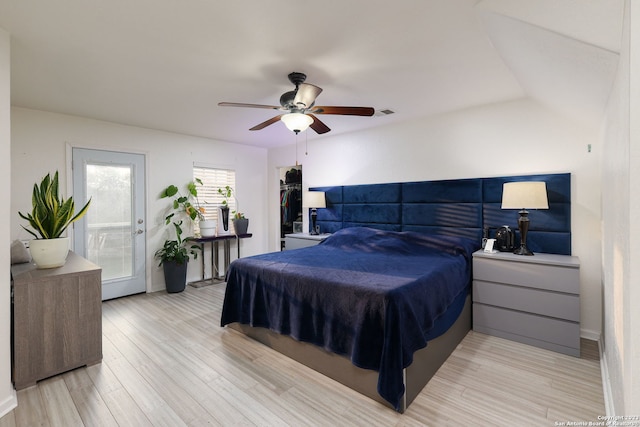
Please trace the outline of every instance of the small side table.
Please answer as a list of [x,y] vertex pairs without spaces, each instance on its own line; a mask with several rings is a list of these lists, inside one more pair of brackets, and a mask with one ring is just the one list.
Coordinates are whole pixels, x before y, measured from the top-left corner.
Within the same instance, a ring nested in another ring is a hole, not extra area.
[[[224,274],[227,271],[230,263],[230,245],[233,240],[237,240],[237,257],[240,258],[240,239],[252,238],[252,233],[238,235],[232,234],[208,237],[190,238],[189,240],[200,245],[202,252],[201,262],[202,268],[202,279],[188,284],[194,287],[200,287],[216,283],[224,282],[225,278],[219,271],[219,242],[223,243]],[[211,244],[211,278],[205,278],[205,265],[204,252],[205,244]]]
[[331,235],[329,234],[312,235],[307,233],[294,233],[290,234],[285,234],[285,243],[284,250],[298,249],[300,248],[317,245],[318,244],[325,239]]

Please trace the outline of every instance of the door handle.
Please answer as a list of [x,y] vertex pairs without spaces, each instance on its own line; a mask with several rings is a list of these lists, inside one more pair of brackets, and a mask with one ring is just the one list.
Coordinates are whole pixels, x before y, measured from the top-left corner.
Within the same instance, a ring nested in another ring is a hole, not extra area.
[[140,235],[138,234],[143,234],[144,231],[142,229],[138,229],[134,234],[134,235],[136,234]]

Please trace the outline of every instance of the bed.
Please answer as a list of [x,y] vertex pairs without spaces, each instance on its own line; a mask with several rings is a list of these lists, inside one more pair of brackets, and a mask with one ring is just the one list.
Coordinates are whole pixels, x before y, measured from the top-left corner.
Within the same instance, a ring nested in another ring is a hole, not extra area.
[[469,294],[471,275],[471,254],[480,247],[483,229],[508,224],[514,228],[517,214],[499,209],[502,183],[517,180],[544,180],[548,187],[550,210],[531,212],[539,229],[530,231],[528,242],[541,252],[570,253],[570,174],[528,176],[382,184],[317,188],[326,192],[328,208],[318,211],[319,224],[332,236],[317,246],[238,259],[229,267],[221,324],[235,329],[397,411],[404,411],[471,328],[471,304]]
[[469,293],[471,276],[471,254],[479,248],[479,243],[465,237],[433,235],[415,232],[396,232],[363,227],[352,227],[337,231],[317,246],[238,259],[231,264],[227,277],[227,285],[221,321],[222,325],[237,323],[263,328],[299,341],[313,344],[329,352],[346,357],[357,367],[378,372],[377,393],[396,410],[404,410],[405,381],[404,371],[413,361],[414,353],[448,330],[463,310]]

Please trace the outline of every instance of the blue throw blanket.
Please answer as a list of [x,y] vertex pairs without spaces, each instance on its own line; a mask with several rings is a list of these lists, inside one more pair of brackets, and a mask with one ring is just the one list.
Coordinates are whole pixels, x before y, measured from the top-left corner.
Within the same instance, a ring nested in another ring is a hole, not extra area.
[[235,322],[266,328],[304,342],[312,343],[332,352],[349,357],[355,366],[379,371],[378,390],[380,395],[398,409],[404,392],[403,369],[412,363],[414,352],[426,346],[435,322],[462,292],[468,293],[471,279],[471,255],[478,247],[477,243],[462,237],[440,236],[411,232],[393,232],[359,227],[339,230],[317,246],[238,259],[231,263],[227,276],[227,285],[221,321],[222,326]]

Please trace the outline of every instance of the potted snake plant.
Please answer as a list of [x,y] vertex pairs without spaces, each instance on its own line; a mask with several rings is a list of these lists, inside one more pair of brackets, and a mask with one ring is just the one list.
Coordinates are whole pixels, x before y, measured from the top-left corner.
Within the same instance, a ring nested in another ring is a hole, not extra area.
[[75,215],[75,204],[72,197],[65,199],[59,196],[59,187],[58,170],[52,178],[49,173],[41,180],[40,185],[34,184],[32,196],[32,212],[24,214],[18,211],[19,216],[28,222],[32,229],[21,226],[34,237],[29,244],[31,255],[38,269],[59,267],[65,264],[70,245],[68,237],[61,236],[67,230],[68,226],[85,215],[88,210],[91,199]]

